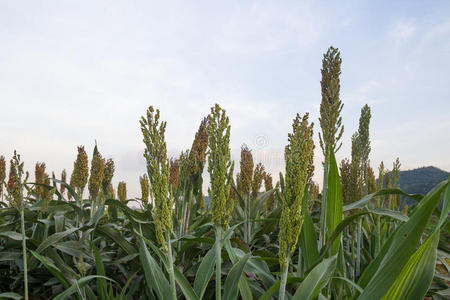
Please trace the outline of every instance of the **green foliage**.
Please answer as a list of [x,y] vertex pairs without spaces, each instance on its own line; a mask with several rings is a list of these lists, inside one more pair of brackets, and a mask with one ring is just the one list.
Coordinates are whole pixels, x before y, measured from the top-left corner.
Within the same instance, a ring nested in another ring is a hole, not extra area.
[[[242,148],[239,174],[234,183],[230,146],[230,123],[224,109],[217,105],[212,107],[210,115],[202,121],[191,148],[169,163],[165,138],[166,123],[161,121],[159,111],[150,107],[140,123],[144,142],[147,173],[140,177],[142,192],[138,207],[132,207],[133,199],[127,199],[125,182],[119,184],[117,198],[112,189],[114,162],[110,159],[105,161],[95,146],[89,177],[88,160],[84,147],[80,147],[69,182],[64,171],[60,180],[47,174],[45,162],[35,165],[35,182],[30,182],[19,155],[15,152],[10,162],[8,179],[6,159],[0,155],[0,299],[177,299],[275,299],[278,292],[278,299],[422,299],[426,297],[445,298],[449,288],[448,283],[450,189],[448,174],[427,168],[407,172],[401,171],[399,158],[395,161],[390,172],[382,162],[378,170],[378,180],[369,164],[370,142],[369,135],[370,109],[367,105],[362,108],[358,131],[352,136],[352,157],[341,162],[339,169],[334,155],[342,135],[339,74],[341,61],[339,51],[331,47],[324,57],[322,69],[321,148],[325,155],[325,185],[321,194],[317,185],[311,179],[313,172],[313,125],[309,123],[307,114],[295,118],[285,151],[285,171],[275,183],[262,164],[254,164],[251,151],[246,147]],[[203,206],[203,170],[208,159],[210,205]],[[434,184],[424,195],[409,194],[408,180],[417,186]],[[410,199],[409,206],[400,207],[401,196]],[[415,174],[428,176],[431,181],[417,180]],[[88,200],[82,195],[86,184],[89,190]]]

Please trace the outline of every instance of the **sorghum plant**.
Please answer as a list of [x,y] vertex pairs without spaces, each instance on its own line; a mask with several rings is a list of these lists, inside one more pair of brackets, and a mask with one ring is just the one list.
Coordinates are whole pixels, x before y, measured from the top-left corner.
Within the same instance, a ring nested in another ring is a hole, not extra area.
[[211,186],[210,191],[212,216],[215,227],[216,241],[216,299],[221,300],[221,242],[223,231],[228,226],[234,202],[230,196],[231,184],[231,180],[233,172],[233,165],[230,160],[230,150],[229,146],[230,138],[230,130],[229,119],[226,115],[226,111],[217,104],[211,108],[211,113],[208,120],[207,131],[209,138],[209,143],[210,151],[208,159],[208,171],[210,175],[210,182]]
[[321,73],[322,75],[321,86],[322,102],[321,100],[319,121],[322,131],[322,135],[319,131],[319,142],[324,155],[324,176],[323,183],[322,206],[320,233],[320,247],[324,243],[324,237],[326,220],[327,184],[329,165],[329,158],[331,149],[338,151],[342,144],[337,145],[342,136],[344,128],[340,114],[343,107],[342,101],[340,99],[340,89],[341,59],[339,50],[331,46],[323,56]]
[[157,237],[160,243],[164,247],[167,252],[167,256],[169,267],[169,273],[171,290],[173,299],[176,299],[176,290],[173,266],[172,248],[170,241],[172,229],[172,197],[170,187],[170,164],[167,155],[167,151],[165,137],[166,122],[160,122],[160,113],[158,109],[156,111],[150,106],[145,117],[143,116],[140,121],[141,130],[143,134],[143,141],[145,145],[145,149],[144,156],[147,162],[147,171],[151,187],[151,191],[154,201],[154,215],[156,226]]

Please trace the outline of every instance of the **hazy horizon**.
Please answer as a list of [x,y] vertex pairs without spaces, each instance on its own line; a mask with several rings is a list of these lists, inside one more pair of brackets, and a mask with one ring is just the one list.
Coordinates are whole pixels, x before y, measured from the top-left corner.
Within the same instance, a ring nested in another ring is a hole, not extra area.
[[339,48],[342,57],[341,96],[344,106],[342,113],[344,128],[343,145],[337,154],[338,161],[350,155],[350,137],[356,131],[361,107],[367,103],[373,109],[370,130],[372,167],[376,170],[382,160],[389,170],[398,156],[404,170],[431,165],[450,172],[449,148],[450,77],[448,71],[450,64],[450,1],[400,1],[396,2],[348,1],[336,3],[310,1],[298,2],[241,1],[222,3],[203,1],[188,4],[182,1],[166,2],[48,2],[44,1],[22,2],[0,1],[0,94],[2,113],[1,120],[0,153],[9,160],[16,148],[34,179],[34,163],[46,161],[48,174],[54,170],[58,178],[63,168],[71,173],[77,145],[84,145],[91,159],[95,139],[103,156],[116,160],[116,172],[112,183],[126,180],[130,198],[140,195],[138,177],[146,171],[139,120],[150,104],[161,110],[161,119],[168,122],[166,138],[169,156],[175,157],[183,150],[189,149],[200,122],[218,102],[230,116],[232,157],[238,166],[241,145],[245,143],[253,152],[255,163],[262,162],[276,181],[284,166],[283,154],[294,115],[309,112],[315,133],[315,181],[322,183],[322,154],[318,143],[321,66],[322,56],[330,45]]

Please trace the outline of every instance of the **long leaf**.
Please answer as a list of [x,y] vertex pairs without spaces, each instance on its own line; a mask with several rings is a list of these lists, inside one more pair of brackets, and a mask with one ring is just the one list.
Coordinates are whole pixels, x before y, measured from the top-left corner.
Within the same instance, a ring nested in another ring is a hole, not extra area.
[[[98,250],[96,246],[92,243],[91,244],[91,245],[94,255],[95,266],[97,275],[106,276],[103,261],[99,251]],[[106,300],[107,298],[107,287],[106,280],[103,278],[97,278],[97,292],[102,300]]]
[[391,299],[399,299],[410,300],[415,299],[419,300],[424,298],[433,278],[437,253],[437,247],[439,240],[439,232],[437,229],[418,250],[411,256],[398,277],[384,297],[382,298],[386,300]]
[[308,210],[307,197],[304,197],[302,201],[302,212],[304,220],[300,235],[299,241],[299,245],[301,249],[305,265],[306,268],[310,268],[317,259],[318,259],[319,255],[318,247],[317,234],[314,225],[313,221]]
[[214,272],[215,260],[216,260],[215,251],[215,244],[206,254],[203,258],[197,271],[196,276],[194,282],[194,289],[196,293],[201,300],[206,290],[208,284]]
[[317,297],[321,290],[323,286],[329,279],[333,273],[336,263],[336,256],[335,256],[325,259],[312,270],[303,281],[297,289],[292,299],[293,300],[302,300],[311,299]]
[[385,294],[396,279],[407,262],[414,252],[432,213],[439,202],[442,193],[448,185],[448,181],[443,181],[432,189],[419,203],[414,212],[408,221],[399,226],[390,239],[390,243],[385,244],[377,257],[366,268],[358,282],[358,285],[365,289],[361,295],[359,299],[369,299],[380,298]]
[[46,239],[42,242],[36,250],[37,253],[41,253],[43,251],[48,247],[58,242],[58,241],[71,234],[80,229],[76,228],[72,228],[62,232],[55,233],[51,235]]
[[[336,161],[334,151],[331,151],[330,156],[330,167],[328,175],[328,180],[327,209],[326,224],[327,222],[326,238],[328,239],[336,228],[343,218],[343,207],[342,190]],[[331,252],[330,256],[333,256],[337,254],[341,241],[341,235],[339,235],[332,244],[331,248]]]
[[171,293],[170,287],[169,283],[164,274],[154,259],[150,254],[144,242],[142,236],[139,239],[140,249],[139,247],[141,263],[144,270],[145,277],[147,284],[147,286],[155,291],[160,299],[168,300],[172,298]]
[[83,288],[90,280],[101,277],[105,279],[110,280],[112,280],[108,278],[103,276],[95,275],[91,275],[83,277],[81,279],[77,280],[75,284],[72,285],[63,292],[57,295],[53,300],[64,300],[68,299],[69,296],[77,292],[78,290]]
[[252,253],[248,253],[237,262],[231,269],[225,281],[223,299],[226,300],[233,300],[237,298],[238,294],[238,287],[239,281],[246,263],[249,258],[250,258],[251,254]]

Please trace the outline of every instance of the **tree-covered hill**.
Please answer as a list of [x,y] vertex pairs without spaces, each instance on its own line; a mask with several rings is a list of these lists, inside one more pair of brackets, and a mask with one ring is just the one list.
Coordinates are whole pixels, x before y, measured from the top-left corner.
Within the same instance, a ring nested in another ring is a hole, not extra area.
[[399,179],[400,188],[404,191],[411,194],[417,194],[415,193],[425,194],[429,192],[435,185],[442,181],[448,179],[449,173],[438,168],[431,166],[427,167],[423,167],[411,170],[400,171],[400,181]]

